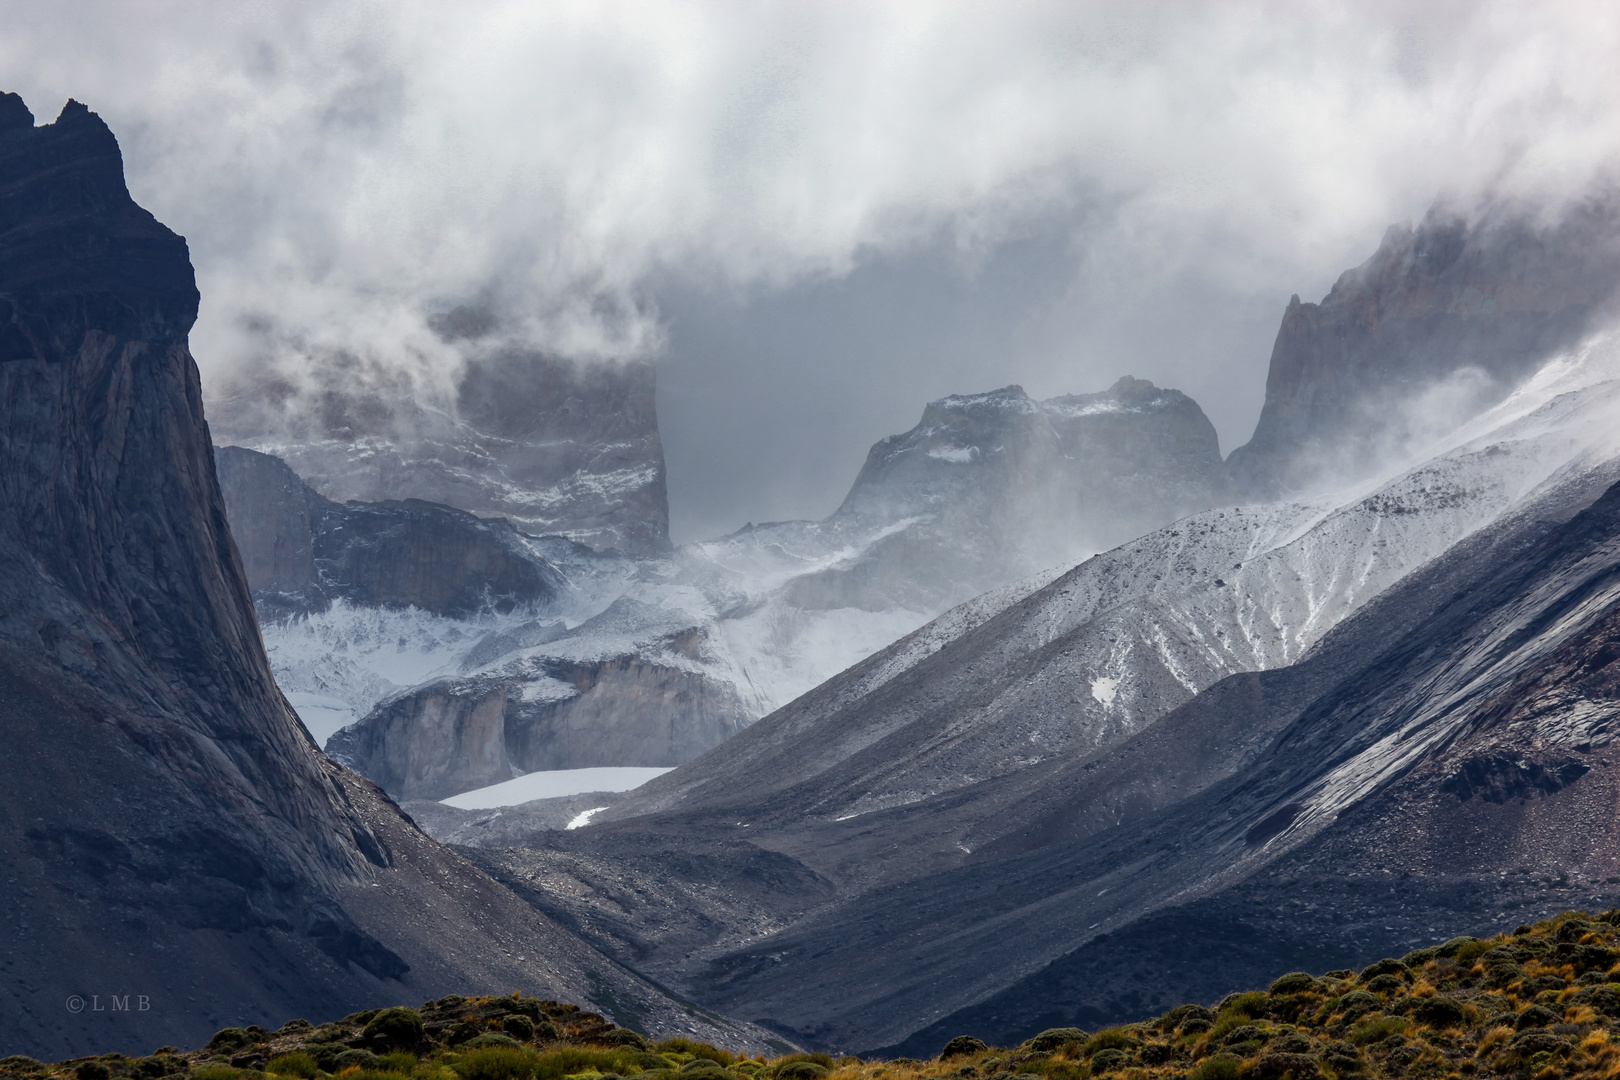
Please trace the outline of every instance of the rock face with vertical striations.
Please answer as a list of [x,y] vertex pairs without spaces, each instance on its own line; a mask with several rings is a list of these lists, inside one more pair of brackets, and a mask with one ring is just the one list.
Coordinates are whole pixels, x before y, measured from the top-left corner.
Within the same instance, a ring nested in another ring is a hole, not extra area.
[[1553,354],[1573,346],[1589,331],[1620,283],[1620,203],[1612,197],[1583,202],[1549,225],[1531,207],[1500,205],[1471,220],[1437,207],[1416,228],[1392,226],[1370,260],[1343,274],[1320,304],[1291,298],[1274,344],[1262,413],[1250,442],[1232,452],[1228,464],[1239,490],[1248,498],[1265,499],[1305,492],[1325,483],[1364,476],[1417,448],[1432,435],[1498,401]]
[[[265,1023],[474,988],[505,991],[514,986],[645,1010],[649,1026],[672,1022],[671,1003],[418,831],[373,785],[320,755],[272,681],[239,557],[230,538],[188,337],[199,303],[186,243],[129,198],[118,144],[99,116],[71,101],[54,124],[37,128],[20,98],[0,94],[0,719],[9,761],[0,796],[0,925],[7,978],[0,996],[0,1048],[45,1057],[201,1041],[225,1024]],[[271,571],[296,583],[309,564],[294,550],[272,551]],[[79,1013],[68,1004],[74,994],[103,1004]]]

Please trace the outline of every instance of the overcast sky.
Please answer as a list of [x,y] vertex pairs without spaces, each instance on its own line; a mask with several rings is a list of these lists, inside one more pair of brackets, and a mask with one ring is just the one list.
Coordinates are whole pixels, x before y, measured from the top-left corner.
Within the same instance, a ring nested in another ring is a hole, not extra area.
[[1566,198],[1612,167],[1620,136],[1620,5],[1604,2],[1034,4],[416,3],[0,3],[0,88],[20,91],[43,123],[72,95],[102,114],[121,138],[134,197],[190,240],[204,302],[193,344],[208,387],[254,356],[246,324],[304,356],[348,348],[430,384],[454,364],[423,319],[460,300],[496,305],[528,343],[576,357],[657,357],[674,532],[685,541],[760,520],[830,513],[875,439],[914,425],[926,399],[1020,383],[1036,396],[1100,390],[1125,372],[1186,390],[1206,408],[1227,451],[1246,440],[1260,407],[1271,340],[1290,292],[1317,300],[1342,270],[1370,256],[1387,224],[1419,218],[1438,193],[1469,203],[1487,193]]

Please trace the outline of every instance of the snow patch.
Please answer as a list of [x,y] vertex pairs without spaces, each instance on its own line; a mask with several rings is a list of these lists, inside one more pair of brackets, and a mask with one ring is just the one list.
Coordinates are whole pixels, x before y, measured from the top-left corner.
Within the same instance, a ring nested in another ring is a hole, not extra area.
[[670,767],[593,767],[567,770],[550,770],[534,772],[500,783],[473,790],[442,800],[443,804],[466,810],[490,809],[518,805],[540,799],[557,798],[595,792],[619,792],[631,790],[670,770]]
[[932,448],[927,451],[927,456],[932,459],[953,463],[970,463],[978,458],[979,452],[978,447],[961,447],[950,446]]
[[586,810],[577,815],[568,822],[565,827],[566,830],[574,830],[588,825],[593,816],[603,810],[607,809],[607,807],[598,807]]
[[1115,698],[1120,679],[1115,677],[1100,677],[1092,680],[1090,692],[1093,698],[1104,705],[1110,705]]

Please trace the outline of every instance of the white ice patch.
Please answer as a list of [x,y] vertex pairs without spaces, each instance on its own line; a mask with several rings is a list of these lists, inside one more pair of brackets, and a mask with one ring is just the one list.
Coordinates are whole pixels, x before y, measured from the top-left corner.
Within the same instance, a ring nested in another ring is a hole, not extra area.
[[1100,677],[1093,680],[1091,686],[1091,694],[1094,699],[1106,706],[1112,703],[1115,698],[1120,679],[1115,677]]
[[607,809],[606,807],[598,807],[586,810],[577,815],[568,822],[565,827],[566,830],[572,830],[580,828],[589,824],[590,820],[594,815],[602,810]]
[[446,805],[465,810],[490,809],[516,805],[540,799],[564,797],[592,792],[618,792],[631,790],[670,770],[670,767],[594,767],[577,769],[537,771],[500,783],[462,793],[441,801]]
[[979,457],[978,447],[932,447],[927,452],[928,458],[954,463],[970,463]]

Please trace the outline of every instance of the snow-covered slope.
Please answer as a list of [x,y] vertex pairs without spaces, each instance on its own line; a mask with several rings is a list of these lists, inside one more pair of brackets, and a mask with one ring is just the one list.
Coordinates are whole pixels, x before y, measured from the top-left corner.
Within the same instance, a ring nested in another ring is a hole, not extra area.
[[1024,598],[1015,597],[975,629],[932,647],[939,630],[929,627],[827,683],[724,747],[627,795],[603,820],[685,805],[754,797],[762,790],[806,784],[797,798],[773,804],[779,814],[844,818],[920,800],[1061,755],[1093,753],[1126,739],[1226,675],[1290,665],[1350,613],[1461,539],[1515,511],[1542,490],[1613,457],[1620,386],[1614,379],[1614,341],[1606,338],[1550,363],[1501,404],[1427,448],[1421,464],[1312,502],[1205,511],[1089,560]]

